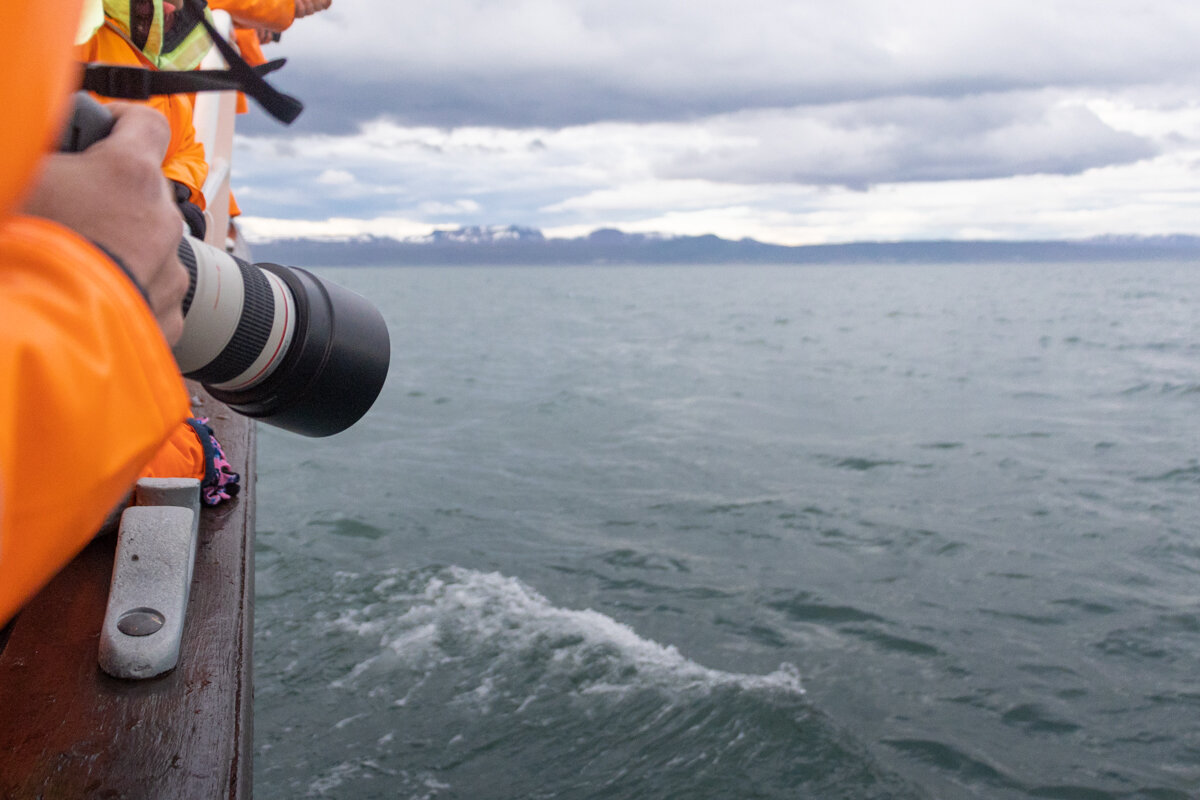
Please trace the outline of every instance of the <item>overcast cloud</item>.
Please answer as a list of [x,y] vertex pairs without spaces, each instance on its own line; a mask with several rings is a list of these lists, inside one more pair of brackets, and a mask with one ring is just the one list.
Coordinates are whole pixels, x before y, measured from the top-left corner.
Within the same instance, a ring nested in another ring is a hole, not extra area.
[[297,23],[270,54],[290,60],[274,81],[306,102],[307,110],[293,129],[283,129],[255,113],[241,125],[234,184],[254,235],[410,235],[462,224],[528,224],[554,235],[575,235],[599,227],[744,236],[789,243],[914,238],[1069,238],[1108,233],[1200,233],[1200,57],[1200,8],[1181,1],[1096,3],[1047,0],[891,3],[857,0],[833,4],[784,0],[681,2],[674,0],[422,0],[400,3],[335,0],[332,10]]

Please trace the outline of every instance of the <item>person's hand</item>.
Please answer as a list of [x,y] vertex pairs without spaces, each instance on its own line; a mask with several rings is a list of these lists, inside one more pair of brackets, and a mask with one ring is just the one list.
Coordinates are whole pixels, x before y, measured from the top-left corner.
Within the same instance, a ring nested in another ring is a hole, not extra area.
[[295,0],[295,10],[294,17],[297,19],[305,17],[327,9],[330,7],[332,0]]
[[152,109],[124,104],[107,105],[116,122],[109,136],[80,153],[58,153],[46,158],[41,175],[23,211],[58,222],[103,247],[119,258],[146,294],[151,308],[168,343],[173,345],[183,333],[182,301],[190,278],[176,255],[182,232],[182,221],[160,167],[170,139],[170,128],[162,115]]

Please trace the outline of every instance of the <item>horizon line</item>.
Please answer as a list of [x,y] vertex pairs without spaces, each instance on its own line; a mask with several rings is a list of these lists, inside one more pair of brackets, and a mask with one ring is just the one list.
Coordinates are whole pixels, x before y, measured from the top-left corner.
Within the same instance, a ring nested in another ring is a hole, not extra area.
[[436,228],[429,233],[404,237],[373,233],[334,235],[309,235],[271,236],[244,234],[248,242],[256,244],[295,241],[336,244],[347,244],[371,241],[387,241],[409,245],[434,244],[440,234],[460,234],[476,232],[483,238],[492,234],[508,232],[535,234],[531,237],[490,239],[487,244],[501,244],[507,242],[531,243],[540,239],[546,242],[579,242],[591,240],[596,234],[605,233],[627,238],[660,241],[707,239],[736,244],[755,244],[788,249],[864,245],[970,244],[1120,244],[1187,243],[1200,246],[1200,235],[1187,233],[1140,234],[1108,233],[1076,238],[957,238],[865,239],[825,242],[811,242],[796,244],[768,241],[747,236],[735,239],[723,237],[716,233],[686,234],[659,232],[628,232],[612,226],[602,226],[579,236],[549,236],[536,227],[509,224],[505,225],[465,225],[454,227]]

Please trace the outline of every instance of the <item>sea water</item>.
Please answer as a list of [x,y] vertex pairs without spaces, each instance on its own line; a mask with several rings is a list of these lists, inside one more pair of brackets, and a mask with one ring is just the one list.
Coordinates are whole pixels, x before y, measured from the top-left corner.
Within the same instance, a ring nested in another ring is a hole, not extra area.
[[325,274],[373,299],[390,323],[394,356],[389,380],[373,411],[355,428],[329,440],[308,440],[260,426],[255,653],[255,793],[258,798],[1133,798],[1200,798],[1200,265],[1186,263],[336,269]]

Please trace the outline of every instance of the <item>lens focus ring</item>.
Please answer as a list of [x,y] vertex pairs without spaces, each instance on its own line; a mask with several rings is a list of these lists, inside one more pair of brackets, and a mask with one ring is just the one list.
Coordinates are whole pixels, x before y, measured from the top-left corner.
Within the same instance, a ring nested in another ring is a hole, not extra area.
[[206,384],[220,384],[231,380],[242,374],[257,359],[269,340],[274,319],[275,307],[274,298],[268,281],[262,270],[236,258],[244,285],[244,305],[235,333],[223,351],[206,366],[187,376]]
[[196,289],[197,279],[197,258],[188,237],[183,237],[177,249],[177,255],[189,275],[189,285],[182,303],[182,313],[186,317],[193,301]]

